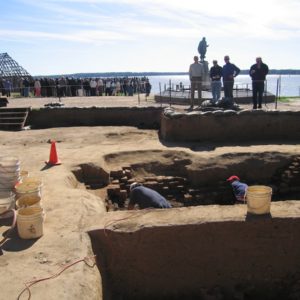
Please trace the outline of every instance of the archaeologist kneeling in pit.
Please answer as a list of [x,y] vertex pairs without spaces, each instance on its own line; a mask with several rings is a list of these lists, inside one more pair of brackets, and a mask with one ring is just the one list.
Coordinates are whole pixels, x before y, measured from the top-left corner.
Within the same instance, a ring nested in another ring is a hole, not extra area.
[[143,186],[142,184],[138,183],[135,182],[130,185],[130,201],[128,205],[128,210],[132,210],[133,209],[135,204],[139,204],[138,205],[140,209],[151,208],[171,208],[170,204],[164,197],[154,190],[151,189]]
[[234,175],[231,175],[227,180],[231,185],[232,186],[234,195],[237,202],[238,203],[246,202],[245,201],[246,193],[248,186],[247,184],[240,182],[240,178],[238,176]]

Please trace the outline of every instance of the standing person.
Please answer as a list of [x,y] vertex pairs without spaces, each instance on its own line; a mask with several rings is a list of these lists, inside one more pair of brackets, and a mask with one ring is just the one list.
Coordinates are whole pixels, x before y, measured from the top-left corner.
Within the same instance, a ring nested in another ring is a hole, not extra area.
[[164,197],[154,190],[151,189],[143,186],[142,184],[135,182],[130,185],[130,200],[128,206],[128,210],[132,210],[133,209],[135,204],[139,204],[138,205],[140,209],[151,208],[171,208],[170,204]]
[[11,97],[12,84],[10,80],[8,78],[4,83],[5,92],[7,97]]
[[152,86],[151,85],[148,79],[147,78],[145,85],[145,90],[146,96],[147,98],[150,94]]
[[90,95],[92,96],[96,96],[96,91],[97,83],[95,79],[93,78],[92,77],[89,83],[90,85],[90,92],[91,90],[90,94],[91,93]]
[[118,96],[120,95],[121,91],[121,84],[119,80],[117,80],[115,86],[115,95]]
[[41,95],[41,84],[39,80],[40,79],[36,79],[34,83],[34,94],[36,97],[40,97]]
[[30,84],[27,78],[26,77],[23,81],[24,91],[24,97],[28,97],[29,96],[30,88]]
[[232,175],[226,180],[231,184],[233,191],[234,195],[238,203],[239,202],[245,202],[246,193],[248,186],[247,184],[240,182],[240,178],[238,176],[234,175]]
[[210,69],[211,86],[212,92],[212,103],[215,104],[220,99],[221,93],[221,89],[222,67],[218,65],[218,64],[217,60],[213,60],[213,65]]
[[269,70],[268,66],[262,62],[262,58],[257,56],[256,60],[256,64],[252,65],[250,69],[249,74],[251,76],[252,80],[252,84],[253,102],[253,109],[257,109],[257,99],[258,101],[258,108],[262,108],[262,98],[264,90],[264,83]]
[[101,96],[103,95],[103,90],[104,84],[102,79],[100,78],[99,78],[97,83],[98,95]]
[[199,105],[201,104],[202,92],[202,78],[204,74],[204,69],[202,64],[200,63],[199,62],[198,56],[194,56],[194,63],[190,65],[189,72],[189,76],[191,83],[191,102],[190,109],[193,109],[194,105],[194,95],[196,88],[198,91],[198,99]]
[[224,97],[232,99],[233,98],[233,94],[234,78],[240,73],[240,69],[235,65],[231,63],[230,64],[230,59],[228,55],[227,54],[224,58],[225,64],[223,67],[223,79],[224,93]]

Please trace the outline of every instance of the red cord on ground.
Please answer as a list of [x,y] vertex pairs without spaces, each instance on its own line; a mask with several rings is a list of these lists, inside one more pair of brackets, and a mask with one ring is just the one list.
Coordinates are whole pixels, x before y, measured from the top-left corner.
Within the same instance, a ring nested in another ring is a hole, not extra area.
[[95,262],[96,255],[94,255],[92,256],[83,258],[75,261],[63,267],[61,270],[54,274],[48,277],[38,279],[27,282],[25,284],[26,287],[22,290],[20,294],[18,295],[17,300],[19,300],[22,295],[25,291],[28,291],[28,300],[31,299],[31,294],[30,287],[37,283],[51,279],[53,279],[57,277],[61,274],[66,270],[78,263],[80,262],[84,262],[88,267],[93,268],[96,264],[96,260]]

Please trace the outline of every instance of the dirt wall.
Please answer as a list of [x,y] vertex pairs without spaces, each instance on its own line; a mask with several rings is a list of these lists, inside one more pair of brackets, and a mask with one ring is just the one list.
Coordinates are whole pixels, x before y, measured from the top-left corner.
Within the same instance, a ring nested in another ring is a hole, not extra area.
[[31,126],[33,128],[49,128],[56,127],[79,126],[118,126],[116,125],[125,126],[134,126],[142,128],[159,128],[162,109],[153,107],[142,108],[136,107],[103,107],[69,108],[49,108],[35,109],[30,111],[26,124]]
[[149,299],[193,299],[202,295],[204,290],[211,289],[217,287],[233,291],[239,286],[248,287],[262,287],[268,296],[267,287],[274,287],[285,280],[289,276],[296,276],[299,281],[300,257],[300,234],[299,204],[278,202],[273,205],[272,216],[257,217],[245,216],[245,208],[242,204],[229,207],[215,206],[193,208],[193,211],[186,208],[173,209],[166,211],[153,210],[149,212],[137,212],[135,216],[128,213],[110,213],[103,229],[95,229],[90,231],[94,250],[98,257],[99,267],[104,285],[104,299]]
[[163,140],[175,142],[200,142],[204,141],[221,142],[254,141],[278,140],[276,141],[297,140],[300,138],[300,112],[296,111],[278,111],[246,110],[238,112],[229,110],[227,111],[179,113],[167,109],[162,117],[160,133]]

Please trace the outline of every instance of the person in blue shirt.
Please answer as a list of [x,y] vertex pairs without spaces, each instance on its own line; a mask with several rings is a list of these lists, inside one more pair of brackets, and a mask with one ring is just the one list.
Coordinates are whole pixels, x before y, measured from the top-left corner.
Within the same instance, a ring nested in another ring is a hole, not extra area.
[[224,97],[227,98],[233,98],[233,94],[234,78],[240,73],[240,69],[235,65],[231,63],[230,64],[230,59],[228,55],[227,54],[224,58],[225,64],[223,67],[223,71],[222,73],[223,77]]
[[240,178],[238,176],[234,175],[232,175],[226,180],[231,184],[233,191],[234,195],[238,203],[245,202],[246,193],[248,186],[247,184],[240,182]]
[[133,209],[135,204],[139,204],[138,205],[140,209],[151,208],[171,208],[170,204],[164,197],[154,190],[151,189],[143,186],[142,184],[136,182],[131,184],[130,189],[130,200],[128,206],[128,210],[132,210]]

